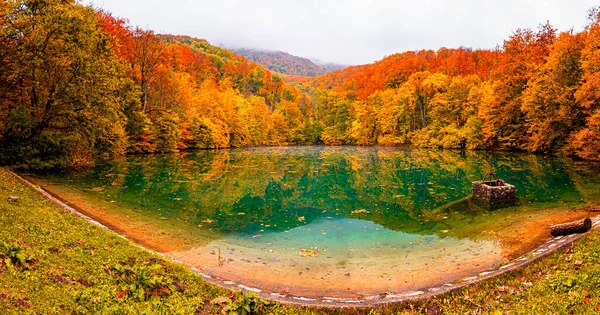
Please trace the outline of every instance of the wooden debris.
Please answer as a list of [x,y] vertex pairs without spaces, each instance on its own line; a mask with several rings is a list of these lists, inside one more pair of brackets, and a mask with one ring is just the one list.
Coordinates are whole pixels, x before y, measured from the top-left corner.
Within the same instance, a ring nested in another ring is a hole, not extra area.
[[556,236],[567,235],[577,233],[582,233],[586,232],[591,229],[592,225],[591,219],[589,217],[582,220],[576,221],[560,224],[556,224],[551,226],[551,235]]

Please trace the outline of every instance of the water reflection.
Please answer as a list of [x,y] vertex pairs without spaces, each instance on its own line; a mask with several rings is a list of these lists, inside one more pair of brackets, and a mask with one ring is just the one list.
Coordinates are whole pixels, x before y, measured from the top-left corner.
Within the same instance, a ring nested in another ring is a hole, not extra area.
[[[538,205],[576,204],[596,196],[585,196],[577,187],[596,174],[593,168],[576,171],[561,159],[540,157],[533,155],[502,153],[440,151],[349,147],[340,148],[322,147],[259,148],[224,151],[204,151],[174,155],[139,156],[97,167],[86,171],[52,176],[53,180],[65,183],[150,216],[177,218],[194,227],[200,225],[225,235],[235,233],[255,234],[267,224],[272,231],[283,231],[329,216],[354,217],[373,221],[395,231],[424,234],[430,234],[439,228],[449,213],[432,215],[431,211],[469,196],[471,182],[480,179],[488,168],[495,169],[500,177],[517,187],[520,203]],[[459,216],[476,216],[481,214],[481,210],[459,209]]]
[[[150,244],[176,258],[216,276],[275,291],[316,296],[350,296],[419,288],[494,268],[502,260],[519,255],[535,246],[549,236],[545,227],[558,220],[580,217],[587,214],[572,209],[600,200],[600,182],[597,165],[578,163],[568,159],[542,157],[526,154],[397,149],[374,147],[290,147],[286,148],[259,148],[131,157],[82,171],[40,175],[34,178],[58,194],[83,202],[93,200],[91,208],[102,209],[89,214],[111,222],[127,235]],[[495,169],[500,177],[517,188],[518,206],[487,212],[469,202],[472,181],[479,180],[489,168]],[[132,229],[134,222],[142,222]]]

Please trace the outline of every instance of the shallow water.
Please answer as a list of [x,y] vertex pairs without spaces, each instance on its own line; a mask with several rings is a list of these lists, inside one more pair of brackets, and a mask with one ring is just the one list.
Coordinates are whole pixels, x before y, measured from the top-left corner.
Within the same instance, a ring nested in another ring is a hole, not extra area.
[[[419,289],[494,268],[501,262],[526,252],[549,237],[547,230],[549,223],[582,217],[587,214],[575,210],[600,200],[598,166],[560,158],[541,157],[529,154],[419,150],[373,147],[312,147],[256,148],[131,157],[83,171],[35,176],[31,178],[56,194],[90,211],[106,223],[115,225],[127,236],[129,226],[146,227],[135,238],[211,275],[272,291],[308,296],[357,296]],[[519,204],[513,207],[491,211],[479,208],[470,202],[471,182],[481,179],[489,168],[496,170],[499,177],[516,186]],[[183,237],[186,241],[174,246]]]

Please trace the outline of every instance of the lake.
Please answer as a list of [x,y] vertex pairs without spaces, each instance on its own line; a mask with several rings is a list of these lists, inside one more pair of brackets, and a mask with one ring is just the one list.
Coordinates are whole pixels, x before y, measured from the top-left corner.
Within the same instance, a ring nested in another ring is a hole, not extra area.
[[[590,215],[581,209],[600,200],[600,181],[598,165],[561,158],[502,152],[428,150],[380,147],[310,147],[268,147],[129,157],[101,164],[93,168],[56,174],[30,175],[32,181],[128,238],[201,270],[205,275],[276,293],[312,297],[331,297],[350,298],[411,290],[419,290],[490,270],[533,249],[550,238],[549,226]],[[471,182],[480,180],[489,169],[495,170],[499,177],[517,188],[518,203],[514,206],[496,210],[483,209],[470,202]]]

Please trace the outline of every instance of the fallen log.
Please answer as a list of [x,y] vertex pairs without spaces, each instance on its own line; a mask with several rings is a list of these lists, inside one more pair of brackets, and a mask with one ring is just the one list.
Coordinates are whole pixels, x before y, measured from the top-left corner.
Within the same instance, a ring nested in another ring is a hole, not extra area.
[[575,221],[561,224],[555,224],[550,227],[552,236],[556,236],[567,235],[577,233],[582,233],[586,232],[591,229],[592,225],[591,219],[589,217],[582,220]]

